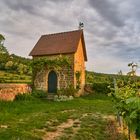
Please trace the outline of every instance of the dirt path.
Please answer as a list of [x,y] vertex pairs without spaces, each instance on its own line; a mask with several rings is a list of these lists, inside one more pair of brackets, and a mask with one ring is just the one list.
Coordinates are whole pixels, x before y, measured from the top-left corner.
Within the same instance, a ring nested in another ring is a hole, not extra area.
[[122,133],[124,133],[122,127],[119,126],[119,124],[116,119],[115,116],[110,115],[108,116],[103,117],[108,120],[107,126],[106,127],[106,131],[108,134],[108,140],[124,140],[125,138],[124,134]]
[[65,122],[61,124],[58,126],[57,125],[56,131],[52,132],[46,132],[45,137],[44,135],[43,140],[53,140],[58,137],[62,135],[64,130],[67,128],[69,128],[73,126],[75,122],[78,122],[79,120],[68,119],[67,122]]
[[[54,140],[64,135],[65,133],[65,129],[70,128],[72,128],[72,134],[73,136],[77,133],[81,126],[81,120],[84,119],[88,118],[90,116],[98,117],[98,114],[87,113],[83,114],[79,119],[72,120],[74,119],[69,119],[65,122],[57,126],[56,125],[56,130],[52,132],[48,131],[46,133],[43,137],[43,140]],[[106,130],[105,130],[108,136],[108,139],[106,140],[124,140],[124,138],[121,133],[120,129],[116,121],[115,116],[111,116],[112,115],[108,116],[102,116],[107,122],[106,126]],[[73,126],[77,125],[76,126],[76,127]],[[94,131],[94,128],[93,129]]]

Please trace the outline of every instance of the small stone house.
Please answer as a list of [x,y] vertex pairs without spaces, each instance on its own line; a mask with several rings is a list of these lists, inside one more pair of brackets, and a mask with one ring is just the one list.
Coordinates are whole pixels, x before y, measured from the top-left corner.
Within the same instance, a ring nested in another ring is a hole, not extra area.
[[[82,93],[84,89],[85,81],[85,61],[87,61],[87,57],[85,44],[83,30],[75,30],[73,31],[65,32],[52,34],[44,35],[42,35],[32,50],[29,55],[33,57],[33,59],[39,58],[43,58],[44,57],[52,60],[60,57],[67,57],[70,62],[71,68],[70,66],[69,73],[68,72],[68,68],[64,66],[60,69],[59,70],[54,67],[50,67],[48,68],[46,64],[45,70],[41,71],[38,71],[34,79],[34,87],[37,89],[46,91],[50,93],[56,93],[58,89],[68,88],[69,84],[73,86],[75,88],[77,88],[77,84],[79,84],[79,93]],[[79,81],[77,80],[76,73],[79,73]]]

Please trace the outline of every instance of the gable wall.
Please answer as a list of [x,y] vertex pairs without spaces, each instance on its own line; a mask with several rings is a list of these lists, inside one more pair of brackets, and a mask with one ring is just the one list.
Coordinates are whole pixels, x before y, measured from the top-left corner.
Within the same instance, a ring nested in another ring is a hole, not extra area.
[[[84,88],[85,82],[85,66],[84,55],[83,51],[82,40],[80,39],[78,46],[77,52],[75,53],[74,60],[74,73],[76,73],[76,71],[80,71],[81,73],[80,82],[81,80],[81,88]],[[74,74],[74,82],[76,86],[76,77]]]

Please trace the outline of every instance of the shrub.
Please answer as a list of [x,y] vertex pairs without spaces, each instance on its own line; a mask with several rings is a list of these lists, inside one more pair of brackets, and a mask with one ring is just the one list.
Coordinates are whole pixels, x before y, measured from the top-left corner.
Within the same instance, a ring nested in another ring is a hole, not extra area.
[[57,95],[58,93],[58,96],[62,95],[69,96],[75,96],[75,95],[77,91],[77,89],[76,89],[71,85],[70,85],[66,88],[65,88],[58,90]]
[[102,82],[96,82],[98,83],[93,83],[93,90],[97,92],[102,93],[108,94],[110,91],[111,90],[107,87],[111,84],[103,82]]
[[10,77],[7,79],[11,80],[14,80],[14,77]]
[[33,96],[37,98],[46,98],[47,97],[47,93],[45,91],[39,90],[34,90],[32,93]]
[[27,79],[23,76],[20,76],[21,81],[22,80],[26,80]]
[[0,79],[0,83],[6,83],[5,79],[1,78]]
[[15,96],[15,100],[25,100],[30,101],[28,100],[33,100],[33,96],[30,94],[26,94],[28,93],[24,94],[18,94]]

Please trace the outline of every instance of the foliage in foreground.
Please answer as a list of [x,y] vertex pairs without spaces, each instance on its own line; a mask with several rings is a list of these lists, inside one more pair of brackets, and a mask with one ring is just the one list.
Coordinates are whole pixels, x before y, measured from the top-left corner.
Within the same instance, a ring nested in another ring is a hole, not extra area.
[[34,95],[33,97],[32,94],[28,93],[30,94],[25,93],[27,94],[18,94],[15,96],[15,100],[18,101],[29,101],[34,99]]
[[[138,82],[132,81],[128,81],[128,83],[124,83],[123,81],[119,81],[115,86],[116,87],[112,89],[112,93],[111,94],[114,99],[115,105],[116,108],[119,115],[123,117],[128,127],[130,132],[135,132],[137,137],[140,137],[140,105],[140,90],[139,92],[140,84]],[[129,136],[130,138],[130,135]]]

